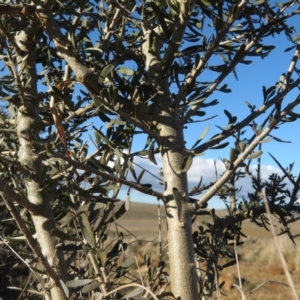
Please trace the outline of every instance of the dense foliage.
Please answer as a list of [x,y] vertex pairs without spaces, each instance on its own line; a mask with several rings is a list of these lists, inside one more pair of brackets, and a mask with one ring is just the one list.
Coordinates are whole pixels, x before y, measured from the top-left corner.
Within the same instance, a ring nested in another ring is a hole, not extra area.
[[[103,297],[155,297],[161,298],[174,297],[184,299],[209,299],[218,287],[218,272],[236,261],[228,246],[239,245],[243,220],[251,218],[258,226],[268,226],[264,200],[283,225],[283,231],[289,233],[289,222],[293,221],[300,179],[292,174],[292,164],[286,169],[274,158],[284,175],[272,174],[267,181],[261,178],[260,161],[262,143],[283,141],[271,134],[272,130],[299,119],[296,108],[300,103],[300,97],[285,102],[285,97],[300,85],[298,62],[300,47],[297,32],[289,23],[290,19],[298,16],[300,10],[298,1],[279,3],[271,1],[200,0],[156,1],[64,1],[0,1],[0,51],[1,62],[0,95],[2,101],[0,155],[1,227],[0,262],[7,270],[5,276],[1,273],[0,291],[5,299],[16,297],[31,299],[99,299]],[[112,239],[108,230],[130,208],[130,193],[133,189],[162,200],[166,209],[168,228],[168,250],[170,262],[162,261],[154,269],[146,256],[147,278],[143,285],[137,277],[126,276],[136,262],[134,257],[124,258],[127,243],[119,229]],[[255,57],[264,58],[274,49],[278,35],[285,35],[290,44],[291,63],[273,86],[264,87],[260,108],[247,102],[249,114],[242,120],[231,114],[229,106],[224,112],[229,121],[216,134],[203,141],[209,134],[210,117],[205,120],[206,108],[219,105],[220,100],[210,98],[215,92],[230,93],[232,88],[223,82],[232,72],[237,79],[237,64],[248,65],[257,61]],[[222,160],[227,170],[211,184],[200,183],[189,191],[187,172],[193,163],[194,157],[208,150],[222,149],[230,146],[230,155]],[[156,190],[144,178],[147,169],[141,165],[137,169],[135,157],[146,157],[155,165],[159,154],[162,160],[162,190]],[[186,149],[184,138],[185,124],[204,121],[202,133],[191,149]],[[228,217],[219,218],[216,211],[206,209],[207,203],[215,195],[228,202]],[[245,176],[251,178],[254,192],[240,200],[237,195],[236,181]],[[192,233],[191,223],[204,214],[212,215],[212,222],[201,225],[197,232]],[[139,286],[130,294],[123,286],[128,281]],[[250,164],[253,159],[259,160],[257,172],[252,171]],[[219,265],[219,256],[232,258],[224,266]],[[121,187],[128,190],[126,199],[119,199]],[[132,146],[137,137],[144,141],[138,148]],[[212,80],[206,80],[206,74],[212,71],[216,74]],[[206,261],[206,270],[199,270],[199,263]],[[125,201],[115,209],[115,203],[120,200]],[[293,188],[286,188],[287,179]],[[274,45],[270,45],[270,37],[274,38]]]

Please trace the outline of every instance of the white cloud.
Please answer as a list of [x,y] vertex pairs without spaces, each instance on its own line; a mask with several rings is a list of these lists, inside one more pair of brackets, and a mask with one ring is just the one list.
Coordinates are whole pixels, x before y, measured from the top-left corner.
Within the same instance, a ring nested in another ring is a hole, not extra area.
[[[216,180],[216,169],[217,171],[217,176],[219,179],[225,170],[225,166],[221,160],[215,160],[211,158],[199,157],[200,156],[194,158],[193,164],[188,172],[189,191],[198,184],[202,176],[202,184],[206,185]],[[146,156],[145,158],[139,157],[135,157],[134,162],[134,167],[137,177],[142,170],[138,165],[145,169],[146,171],[140,183],[145,184],[151,184],[153,189],[162,193],[164,189],[163,179],[160,173],[162,166],[162,161],[160,156],[156,154],[157,165],[153,164]],[[246,177],[240,179],[236,184],[236,188],[241,189],[237,195],[238,199],[247,198],[248,193],[253,191],[252,182],[247,174]],[[132,189],[131,192],[131,201],[141,202],[156,203],[157,199],[154,197],[146,195]],[[272,173],[283,174],[281,170],[277,167],[269,164],[270,165],[261,165],[261,176],[263,180],[267,180]],[[210,208],[225,208],[224,202],[217,196],[211,199],[208,204]],[[123,187],[119,196],[120,199],[125,199],[128,188],[124,186]],[[253,163],[254,164],[249,168],[255,177],[257,174],[256,170],[258,165]],[[135,181],[132,175],[129,172],[128,180]],[[291,184],[287,181],[286,181],[288,189],[293,190]],[[195,195],[194,198],[200,198],[200,195]],[[155,177],[150,174],[151,172]]]
[[[214,159],[201,157],[195,157],[192,166],[188,172],[189,189],[191,189],[195,186],[197,186],[202,176],[202,184],[208,184],[216,180],[216,169],[218,178],[222,175],[225,170],[225,167],[222,161],[220,160],[215,161]],[[160,170],[162,166],[161,158],[157,155],[156,157],[157,165],[155,165],[146,158],[139,158],[135,159],[135,163],[136,163],[144,168],[149,172],[162,179],[160,174]],[[247,174],[246,177],[240,179],[236,184],[236,188],[242,188],[237,196],[240,198],[243,196],[247,198],[248,192],[253,192],[253,189],[250,178]],[[278,167],[270,165],[261,165],[261,178],[266,181],[271,173],[276,173],[282,176],[282,171]],[[148,173],[145,173],[141,183],[148,183],[152,184],[152,188],[158,191],[162,192],[164,188],[164,185],[159,184],[160,181],[152,176]],[[257,164],[254,164],[249,168],[255,177],[256,175]],[[137,167],[135,167],[137,177],[141,170],[141,169]],[[292,186],[288,183],[287,188]],[[133,191],[132,196],[136,193]],[[142,195],[138,192],[139,197]],[[129,178],[132,180],[132,177]]]

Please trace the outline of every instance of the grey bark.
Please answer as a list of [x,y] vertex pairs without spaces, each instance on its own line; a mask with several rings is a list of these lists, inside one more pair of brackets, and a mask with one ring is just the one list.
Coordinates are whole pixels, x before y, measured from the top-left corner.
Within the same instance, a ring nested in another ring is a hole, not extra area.
[[[166,208],[168,227],[168,249],[170,264],[171,279],[172,291],[175,297],[179,297],[183,300],[188,299],[197,299],[198,297],[196,271],[195,271],[193,247],[192,233],[191,214],[188,202],[188,191],[187,176],[186,172],[180,174],[185,150],[182,130],[176,130],[176,119],[170,115],[171,122],[170,126],[166,125],[162,126],[161,134],[167,137],[173,144],[168,150],[162,150],[163,166],[164,179],[166,187],[165,192],[166,198],[172,198],[166,204]],[[180,205],[174,199],[171,191],[175,188],[181,194],[182,198]]]
[[[51,202],[54,196],[54,187],[46,180],[45,171],[42,160],[37,150],[33,147],[32,143],[39,134],[36,130],[39,119],[39,99],[37,89],[36,62],[35,44],[31,42],[35,32],[34,28],[38,28],[37,24],[31,24],[16,35],[15,40],[19,48],[18,51],[17,61],[23,61],[19,64],[20,76],[22,80],[22,84],[19,88],[21,96],[22,105],[19,107],[16,119],[17,130],[17,134],[19,138],[20,146],[18,156],[19,161],[26,171],[23,173],[27,190],[27,197],[30,202],[36,206],[35,213],[32,214],[32,219],[35,227],[37,240],[41,248],[43,254],[47,259],[49,263],[56,271],[62,280],[66,280],[65,268],[62,254],[55,249],[56,242],[55,238],[51,235],[51,230],[56,227],[52,211]],[[52,299],[59,300],[66,299],[64,292],[61,286],[50,280],[49,286]]]
[[[145,64],[148,68],[147,77],[148,83],[152,86],[156,96],[153,99],[153,117],[152,126],[156,128],[157,137],[156,138],[162,156],[163,164],[163,174],[165,186],[164,196],[166,200],[165,205],[167,217],[168,231],[168,251],[170,263],[170,270],[172,291],[175,297],[184,300],[198,299],[197,279],[194,261],[194,256],[192,234],[192,216],[188,200],[188,184],[186,172],[181,172],[183,159],[186,154],[185,144],[183,132],[183,124],[180,122],[178,110],[172,107],[172,101],[167,76],[162,72],[157,71],[160,61],[159,53],[161,45],[161,41],[157,39],[150,45],[149,37],[142,47],[142,51],[145,57]],[[182,198],[179,202],[175,201],[173,194],[174,189],[178,191]],[[157,33],[161,35],[161,31],[157,28]]]

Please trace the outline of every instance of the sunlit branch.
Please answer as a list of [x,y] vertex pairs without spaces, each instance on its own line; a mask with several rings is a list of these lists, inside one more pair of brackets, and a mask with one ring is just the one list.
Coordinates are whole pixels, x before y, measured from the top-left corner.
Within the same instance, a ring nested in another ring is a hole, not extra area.
[[286,78],[286,82],[288,85],[291,79],[292,73],[294,72],[295,68],[300,56],[300,42],[298,42],[296,49],[296,50],[293,56],[289,67],[287,73]]
[[[223,132],[209,141],[190,151],[190,153],[195,154],[201,153],[210,148],[216,145],[233,134],[237,132],[249,124],[255,119],[262,114],[265,113],[266,110],[272,106],[277,102],[282,100],[284,96],[288,94],[292,89],[297,88],[300,83],[300,78],[296,80],[291,84],[287,86],[287,88],[275,96],[265,104],[262,105],[258,110],[254,111],[240,122],[229,129]],[[287,113],[290,114],[290,111]]]
[[203,204],[207,203],[229,179],[235,171],[241,164],[252,152],[256,147],[276,126],[293,108],[300,104],[300,95],[296,99],[285,107],[276,119],[274,119],[272,123],[260,134],[256,137],[253,141],[245,150],[234,162],[231,169],[227,169],[218,181],[208,190],[206,194],[201,197],[198,202],[194,205],[195,209],[203,207]]
[[190,74],[186,78],[184,83],[180,89],[174,101],[175,106],[179,104],[185,96],[186,94],[193,85],[198,75],[202,72],[211,56],[215,53],[216,50],[219,46],[219,44],[226,35],[234,22],[241,14],[244,7],[247,3],[247,1],[241,1],[236,12],[234,16],[230,16],[226,23],[225,23],[217,36],[209,47],[201,58],[197,66],[191,70]]
[[[73,160],[73,159],[56,152],[49,149],[47,149],[47,153],[51,154],[52,156],[60,158],[69,163],[69,164],[77,169],[80,169],[102,177],[103,179],[122,184],[129,187],[133,188],[145,194],[150,195],[156,197],[160,199],[164,199],[164,198],[163,194],[150,188],[143,186],[143,184],[140,184],[121,178],[115,176],[86,165],[80,162]],[[32,142],[35,146],[40,148],[41,149],[45,149],[44,145],[41,144],[36,142]]]
[[57,49],[61,54],[68,64],[72,69],[76,76],[76,80],[81,83],[91,92],[98,94],[102,88],[98,84],[97,76],[87,67],[78,60],[76,56],[76,52],[74,51],[73,47],[66,37],[62,33],[59,28],[57,24],[50,13],[46,11],[43,7],[38,7],[36,10],[36,15],[46,32],[54,43]]
[[174,55],[178,50],[181,45],[184,33],[185,33],[186,28],[189,18],[189,14],[191,10],[191,5],[190,1],[180,1],[180,8],[175,25],[173,28],[171,39],[169,43],[169,45],[166,50],[166,53],[162,59],[160,65],[159,63],[158,69],[165,73],[167,73],[174,59]]
[[156,137],[158,136],[157,133],[152,130],[144,124],[137,118],[135,118],[129,115],[121,109],[119,108],[117,109],[105,99],[102,98],[102,97],[94,95],[93,97],[96,99],[97,99],[109,110],[113,113],[115,113],[119,115],[123,119],[130,122],[134,125],[140,128],[151,137]]

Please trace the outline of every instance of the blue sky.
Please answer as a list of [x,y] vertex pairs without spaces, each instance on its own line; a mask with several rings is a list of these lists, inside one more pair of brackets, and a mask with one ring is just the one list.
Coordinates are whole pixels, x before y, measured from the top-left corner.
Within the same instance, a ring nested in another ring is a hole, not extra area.
[[[225,82],[232,90],[231,94],[216,92],[206,101],[217,99],[220,103],[216,106],[206,108],[206,118],[215,115],[219,115],[211,120],[187,125],[185,132],[185,136],[187,148],[191,147],[195,142],[207,125],[210,125],[210,130],[203,142],[207,141],[214,135],[221,131],[215,126],[225,127],[227,123],[227,118],[224,113],[224,109],[227,109],[233,116],[237,116],[238,122],[248,115],[250,111],[244,102],[247,101],[259,108],[263,102],[262,86],[270,87],[278,81],[281,74],[286,72],[293,54],[293,50],[289,52],[284,52],[284,50],[292,45],[282,33],[279,37],[277,34],[273,40],[270,36],[265,44],[270,45],[275,45],[276,47],[268,56],[263,59],[256,57],[250,57],[253,63],[249,65],[238,65],[236,68],[238,82],[232,73],[227,77],[221,85]],[[275,171],[280,171],[268,153],[269,152],[279,160],[285,168],[291,163],[295,161],[294,172],[297,175],[300,171],[299,151],[300,145],[299,132],[300,128],[299,121],[289,124],[285,124],[279,129],[272,132],[276,137],[293,142],[291,144],[287,143],[280,143],[273,141],[263,145],[262,170],[265,177]],[[214,161],[217,161],[219,175],[225,170],[220,158],[228,158],[229,154],[230,146],[226,148],[221,150],[212,150],[205,152],[203,156],[195,158],[194,164],[189,173],[190,188],[197,184],[202,175],[205,183],[215,180]],[[137,162],[141,164],[148,170],[159,176],[159,171],[161,167],[159,157],[157,157],[158,165],[154,165],[146,159],[138,158]],[[132,191],[131,196],[132,201],[156,203],[156,199],[143,195],[140,193]],[[134,142],[133,147],[133,151],[141,150],[145,144],[147,136],[143,135],[139,135]],[[208,70],[203,73],[199,79],[201,81],[206,81],[215,79],[219,74]],[[154,188],[162,190],[163,186],[159,185],[157,180],[145,175],[143,183],[152,183]],[[218,208],[225,207],[220,200],[216,199],[210,202],[210,206]],[[95,152],[95,148],[89,139],[87,135],[83,135],[89,145],[89,153]],[[292,100],[296,97],[299,92],[295,90],[287,96],[285,102]],[[296,16],[290,22],[298,31],[299,25],[299,16]],[[244,187],[243,194],[250,190],[249,182],[244,181],[239,184]],[[214,56],[212,64],[222,64],[221,60]],[[106,126],[97,120],[93,125],[97,127]],[[125,199],[125,188],[119,197]],[[39,90],[47,90],[46,86],[39,86]],[[190,45],[184,44],[182,49]],[[7,71],[3,71],[1,75],[5,75]],[[176,88],[171,91],[176,94]],[[300,114],[300,108],[295,109]],[[89,133],[92,135],[92,128]],[[74,96],[76,96],[76,87]],[[234,141],[229,139],[231,143]],[[256,162],[253,162],[254,167]]]
[[[225,127],[228,120],[223,111],[226,109],[233,115],[237,116],[239,121],[248,115],[250,112],[249,108],[244,104],[246,100],[258,108],[263,102],[263,97],[262,88],[264,84],[267,88],[273,85],[278,81],[281,74],[286,72],[294,51],[287,52],[283,52],[290,44],[283,35],[270,40],[269,45],[276,45],[276,49],[267,57],[263,59],[259,58],[252,58],[253,62],[251,65],[239,65],[236,69],[238,76],[238,82],[232,74],[224,81],[232,90],[230,94],[224,93],[216,92],[211,96],[211,100],[216,98],[220,101],[219,105],[207,108],[205,118],[212,116],[217,114],[219,116],[214,119],[200,123],[190,124],[185,131],[185,137],[187,144],[187,148],[191,147],[200,135],[205,127],[209,124],[210,130],[203,142],[208,140],[220,130],[215,126]],[[298,135],[300,129],[299,122],[284,124],[281,128],[272,132],[273,135],[281,139],[291,141],[291,143],[281,143],[272,141],[263,145],[262,168],[262,174],[265,179],[273,172],[282,173],[268,153],[269,152],[279,160],[285,168],[291,163],[295,161],[294,172],[295,176],[300,170],[300,162],[298,158],[299,154],[300,142]],[[204,155],[195,159],[194,164],[189,173],[190,188],[197,184],[202,174],[205,184],[215,179],[214,160],[216,160],[219,175],[225,170],[220,158],[228,158],[230,146],[226,148],[221,150],[210,150],[204,153]],[[137,162],[148,170],[158,176],[161,165],[161,160],[157,155],[157,165],[153,164],[146,159],[139,158]],[[152,197],[142,195],[142,193],[131,191],[131,201],[157,203],[156,199]],[[150,176],[145,175],[143,179],[143,183],[152,183],[154,188],[162,191],[163,186],[159,185],[158,181]],[[146,136],[138,136],[134,143],[133,150],[141,150],[145,144]],[[238,184],[244,188],[240,194],[246,196],[247,192],[251,190],[251,185],[249,180],[243,180]],[[209,207],[221,208],[225,207],[223,202],[216,197],[209,202]],[[294,90],[284,101],[285,102],[292,100],[297,96],[298,91]],[[256,162],[254,159],[251,167],[255,170]],[[125,198],[125,190],[120,195],[120,199]],[[200,81],[206,81],[208,76],[204,76]],[[210,72],[209,76],[216,76],[216,73]],[[295,111],[299,112],[299,108]]]
[[[215,126],[225,127],[228,120],[223,111],[226,109],[240,121],[250,113],[249,109],[245,104],[245,100],[258,107],[262,106],[263,100],[262,86],[267,88],[274,85],[278,81],[282,73],[286,73],[293,55],[293,50],[289,52],[284,52],[285,49],[291,46],[291,42],[287,40],[284,34],[267,39],[267,45],[275,45],[276,47],[268,56],[263,59],[256,57],[250,57],[253,63],[249,65],[238,65],[236,69],[238,80],[231,73],[225,81],[232,90],[232,92],[228,94],[216,92],[210,97],[211,100],[218,99],[219,105],[207,108],[205,118],[215,115],[219,116],[209,121],[189,125],[185,132],[185,137],[187,144],[187,148],[192,146],[200,135],[205,127],[209,124],[211,129],[203,141],[209,140],[212,136],[221,131]],[[287,123],[271,133],[281,139],[292,142],[290,143],[281,143],[273,141],[263,144],[262,169],[262,174],[265,179],[273,172],[282,173],[274,161],[268,154],[268,151],[279,160],[284,167],[295,161],[294,170],[296,176],[300,171],[299,151],[300,145],[299,133],[300,127],[299,121],[291,123]],[[203,174],[206,183],[214,179],[214,160],[216,160],[220,175],[224,169],[223,165],[219,158],[229,158],[229,146],[222,150],[212,150],[208,151],[202,156],[196,158],[194,165],[189,172],[189,177],[190,187],[197,184],[197,179]],[[141,194],[137,192],[132,192],[131,197],[132,201],[156,203],[156,199]],[[146,160],[139,159],[139,163],[158,176],[160,166],[160,159],[157,157],[158,165],[156,166]],[[250,181],[244,180],[239,183],[244,188],[239,195],[244,195],[251,190]],[[205,81],[215,78],[219,74],[209,71],[203,73],[203,76],[198,80]],[[145,143],[146,136],[140,136],[134,143],[135,150],[140,150]],[[214,197],[209,203],[209,207],[224,208],[224,203],[220,200]],[[293,100],[298,94],[300,90],[295,90],[285,98],[283,104]],[[144,177],[153,183],[153,187],[162,190],[162,186],[159,185],[156,180],[149,177]],[[292,22],[296,29],[300,26],[298,24],[299,18],[294,18]],[[252,165],[254,170],[256,162],[253,161]],[[299,107],[295,111],[299,113]]]

